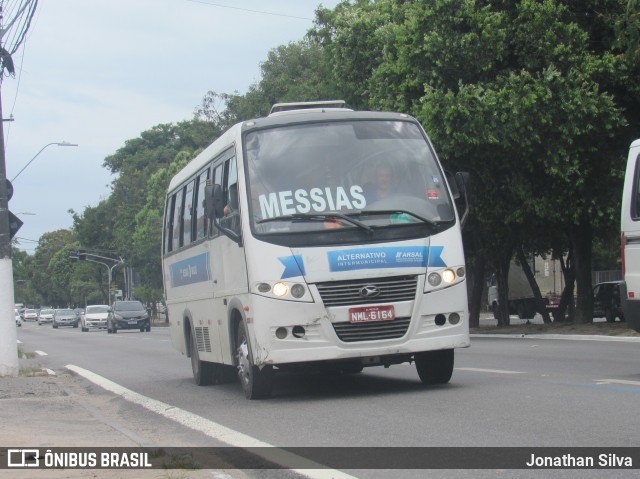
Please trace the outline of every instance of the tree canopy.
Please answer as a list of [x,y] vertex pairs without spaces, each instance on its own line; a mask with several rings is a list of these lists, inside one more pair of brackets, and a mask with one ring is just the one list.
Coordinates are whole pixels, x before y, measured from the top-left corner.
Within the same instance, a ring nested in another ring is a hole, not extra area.
[[[207,92],[190,121],[153,126],[104,159],[104,167],[115,175],[110,197],[80,212],[73,212],[73,232],[44,234],[33,258],[19,258],[20,266],[29,270],[31,288],[45,301],[78,301],[79,295],[101,294],[99,268],[78,264],[67,267],[62,249],[75,245],[119,251],[138,273],[145,288],[138,291],[150,300],[161,295],[160,249],[165,191],[171,176],[234,122],[265,115],[274,102],[344,98],[353,109],[392,110],[413,114],[425,126],[446,169],[471,171],[474,191],[473,213],[464,235],[473,315],[477,320],[486,268],[497,272],[500,289],[507,289],[506,274],[514,253],[567,255],[577,290],[576,321],[591,321],[591,272],[593,261],[615,261],[620,195],[625,151],[640,125],[640,76],[640,13],[638,0],[436,0],[429,2],[405,0],[356,0],[342,2],[332,9],[318,8],[314,27],[304,39],[274,48],[261,65],[262,78],[244,94]],[[572,296],[574,282],[568,280],[566,294]],[[503,309],[499,322],[508,323],[508,313]]]

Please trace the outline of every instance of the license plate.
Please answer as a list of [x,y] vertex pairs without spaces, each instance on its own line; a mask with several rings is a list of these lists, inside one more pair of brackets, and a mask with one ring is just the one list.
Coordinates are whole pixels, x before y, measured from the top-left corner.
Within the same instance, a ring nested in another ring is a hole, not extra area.
[[129,320],[128,323],[129,325],[133,325],[137,324],[137,320]]
[[349,321],[352,323],[379,321],[389,321],[395,319],[395,315],[394,306],[371,306],[367,307],[349,308]]

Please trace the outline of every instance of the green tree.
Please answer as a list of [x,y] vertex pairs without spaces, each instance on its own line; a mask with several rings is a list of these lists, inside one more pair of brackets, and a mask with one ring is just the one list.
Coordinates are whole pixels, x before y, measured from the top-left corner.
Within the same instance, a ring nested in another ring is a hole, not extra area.
[[[616,98],[623,96],[617,86],[624,69],[612,50],[612,36],[603,21],[590,22],[576,21],[576,2],[522,0],[518,2],[504,2],[437,0],[428,3],[382,0],[375,2],[343,3],[325,18],[318,31],[336,67],[355,70],[351,74],[341,71],[342,83],[354,98],[360,98],[373,108],[408,111],[423,121],[447,167],[473,171],[475,196],[474,211],[479,221],[473,244],[466,243],[468,253],[495,252],[491,261],[505,286],[510,255],[527,242],[532,250],[541,250],[568,238],[574,257],[578,295],[577,321],[591,321],[591,243],[594,231],[611,226],[610,215],[616,204],[611,193],[619,187],[622,159],[617,146],[624,134],[625,119]],[[582,12],[592,13],[597,8],[611,17],[619,13],[618,6],[592,0]],[[553,226],[556,238],[543,235],[535,242],[528,239],[536,230]],[[594,39],[610,41],[605,48]],[[505,311],[500,318],[509,322]]]
[[60,259],[58,253],[69,245],[75,244],[75,234],[70,230],[62,229],[56,231],[43,234],[39,241],[38,245],[33,256],[31,276],[31,281],[34,288],[42,298],[44,305],[52,306],[65,304],[68,300],[67,294],[59,289],[60,284],[55,284],[52,280],[53,271]]

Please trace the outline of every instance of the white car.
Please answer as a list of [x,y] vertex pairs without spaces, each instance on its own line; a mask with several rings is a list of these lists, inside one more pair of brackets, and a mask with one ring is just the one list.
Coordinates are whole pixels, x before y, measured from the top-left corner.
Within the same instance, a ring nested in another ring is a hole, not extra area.
[[107,319],[109,311],[109,305],[89,305],[81,316],[81,328],[82,332],[87,332],[91,328],[107,329]]
[[17,327],[21,327],[22,325],[22,319],[20,315],[18,314],[16,314],[15,317],[16,325]]
[[53,321],[53,317],[55,312],[54,309],[42,309],[39,314],[38,319],[38,325],[41,325],[47,323],[52,323]]
[[38,319],[39,311],[36,309],[26,309],[24,313],[24,320],[27,321],[37,321]]

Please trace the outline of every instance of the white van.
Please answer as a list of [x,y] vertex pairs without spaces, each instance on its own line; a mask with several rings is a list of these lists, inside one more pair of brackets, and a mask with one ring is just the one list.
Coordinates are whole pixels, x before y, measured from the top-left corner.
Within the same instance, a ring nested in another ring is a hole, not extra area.
[[622,264],[624,279],[624,283],[621,288],[622,304],[624,315],[630,327],[640,332],[640,139],[633,142],[630,147],[625,176],[622,202],[621,223]]

